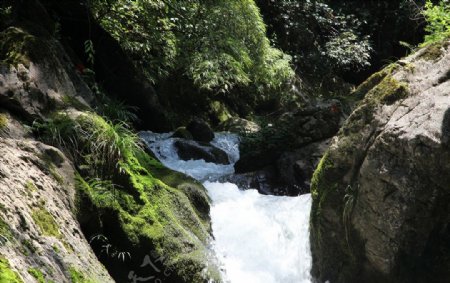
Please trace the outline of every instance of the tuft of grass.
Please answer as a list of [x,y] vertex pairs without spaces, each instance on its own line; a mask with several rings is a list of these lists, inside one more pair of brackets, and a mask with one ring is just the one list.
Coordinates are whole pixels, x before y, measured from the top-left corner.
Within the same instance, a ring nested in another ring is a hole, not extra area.
[[32,216],[32,217],[34,221],[39,227],[43,235],[48,236],[53,236],[57,238],[61,238],[61,234],[58,226],[52,215],[51,215],[45,208],[41,207],[33,211]]
[[123,122],[115,122],[109,121],[93,113],[87,112],[74,119],[70,118],[67,114],[61,113],[55,115],[50,119],[44,122],[39,123],[35,123],[35,129],[45,141],[66,150],[80,167],[81,169],[85,168],[92,171],[91,175],[110,176],[116,173],[118,164],[124,160],[124,156],[142,148],[139,138],[131,129],[127,123]]
[[351,248],[349,242],[349,227],[351,219],[351,215],[356,202],[356,201],[358,190],[349,185],[346,189],[345,192],[346,193],[343,200],[344,202],[344,207],[342,216],[346,237],[347,244],[349,248]]

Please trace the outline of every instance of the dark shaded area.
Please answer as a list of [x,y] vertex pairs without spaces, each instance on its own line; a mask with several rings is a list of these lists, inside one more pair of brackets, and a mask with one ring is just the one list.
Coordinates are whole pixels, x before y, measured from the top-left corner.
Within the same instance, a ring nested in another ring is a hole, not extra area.
[[[410,53],[409,48],[399,42],[405,42],[413,46],[423,42],[425,21],[421,19],[418,7],[424,6],[425,0],[419,0],[415,1],[403,0],[398,1],[380,0],[312,1],[312,10],[288,19],[279,16],[286,13],[276,1],[262,0],[256,0],[267,25],[269,37],[275,39],[275,44],[288,54],[300,56],[297,62],[297,73],[302,77],[309,78],[313,81],[319,80],[324,76],[332,79],[333,75],[339,76],[349,83],[358,84],[362,82],[373,73],[392,62]],[[326,62],[318,47],[324,45],[330,31],[327,23],[318,21],[318,17],[328,18],[334,21],[337,14],[355,16],[362,24],[357,30],[362,36],[368,35],[374,51],[371,57],[371,67],[361,70],[351,69],[347,71],[337,70]],[[327,14],[327,9],[320,8],[325,4],[332,8],[332,15]],[[298,0],[298,5],[303,5],[307,1]],[[289,22],[295,22],[295,25],[290,25]],[[317,17],[312,13],[317,13]]]
[[449,147],[450,147],[450,108],[446,110],[442,123],[441,132],[441,141],[444,146]]
[[[14,4],[16,15],[16,21],[23,24],[39,25],[45,28],[52,35],[55,31],[56,21],[60,26],[59,35],[63,44],[70,55],[75,67],[83,69],[88,65],[84,47],[85,40],[93,40],[96,54],[94,68],[96,79],[109,95],[130,105],[139,107],[137,114],[140,121],[135,125],[140,129],[150,129],[156,131],[170,131],[172,127],[167,116],[168,110],[161,107],[156,93],[150,82],[135,68],[132,62],[123,51],[118,42],[109,35],[91,16],[84,1],[70,0],[65,1],[47,0],[42,2],[35,0],[22,0]],[[48,20],[53,18],[54,21]]]

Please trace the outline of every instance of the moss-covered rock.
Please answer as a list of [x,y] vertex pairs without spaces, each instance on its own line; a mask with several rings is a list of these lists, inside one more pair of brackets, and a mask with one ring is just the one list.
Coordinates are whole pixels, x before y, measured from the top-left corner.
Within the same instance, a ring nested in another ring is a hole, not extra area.
[[57,224],[51,214],[43,207],[38,207],[40,208],[35,209],[32,214],[32,217],[35,222],[39,227],[43,235],[56,237],[60,237],[61,235]]
[[[128,129],[105,120],[94,113],[73,113],[69,115],[62,113],[56,115],[40,129],[40,134],[50,142],[56,143],[72,155],[80,173],[76,179],[78,194],[78,210],[79,220],[87,239],[99,234],[106,236],[110,251],[109,256],[105,256],[100,245],[97,251],[99,257],[118,282],[127,281],[130,270],[137,272],[152,272],[152,276],[162,276],[170,282],[206,282],[210,280],[220,281],[217,269],[213,263],[208,246],[211,235],[209,212],[209,199],[203,186],[196,181],[182,174],[171,171],[147,154],[133,133]],[[149,271],[140,267],[147,256],[156,256],[158,269],[170,271],[167,276],[156,271]]]
[[311,246],[313,258],[312,272],[319,282],[426,282],[445,282],[449,277],[450,258],[446,255],[450,250],[450,232],[447,228],[450,212],[448,205],[450,154],[448,144],[450,129],[449,117],[450,101],[446,76],[449,71],[450,51],[441,45],[439,57],[423,55],[431,50],[423,49],[399,62],[388,67],[370,78],[357,89],[356,94],[364,98],[346,121],[317,168],[312,180],[311,189],[313,200],[311,215]]

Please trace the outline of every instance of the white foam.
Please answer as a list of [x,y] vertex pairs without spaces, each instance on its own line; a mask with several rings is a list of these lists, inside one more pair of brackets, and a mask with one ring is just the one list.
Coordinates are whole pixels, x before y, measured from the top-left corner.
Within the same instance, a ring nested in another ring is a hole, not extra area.
[[311,203],[311,195],[304,195],[297,197],[281,197],[261,195],[255,190],[240,190],[235,184],[215,182],[219,177],[229,175],[234,173],[233,165],[239,158],[238,137],[232,134],[218,133],[212,143],[226,152],[233,164],[223,165],[208,163],[203,160],[194,160],[184,161],[179,159],[173,144],[176,139],[171,139],[169,134],[156,134],[149,132],[140,135],[156,156],[165,166],[189,175],[198,180],[203,181],[212,200],[211,215],[214,238],[213,248],[223,268],[223,278],[226,282],[239,283],[270,283],[274,282],[285,283],[310,283],[311,256],[309,242],[309,214]]

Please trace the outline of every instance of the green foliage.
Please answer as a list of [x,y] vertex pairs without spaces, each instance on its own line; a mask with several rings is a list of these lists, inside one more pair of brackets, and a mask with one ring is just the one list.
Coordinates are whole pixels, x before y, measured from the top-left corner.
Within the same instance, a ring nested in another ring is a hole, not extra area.
[[87,112],[74,119],[63,113],[57,114],[43,123],[34,123],[35,129],[41,136],[46,141],[68,151],[80,167],[89,169],[95,172],[93,175],[105,176],[114,174],[116,168],[125,155],[130,154],[132,155],[134,150],[140,149],[142,145],[136,134],[132,132],[128,125],[124,122],[113,123],[93,113]]
[[61,233],[60,233],[58,225],[51,214],[43,207],[39,207],[39,208],[34,210],[32,214],[32,217],[34,221],[39,227],[43,235],[48,236],[53,236],[58,238],[61,237]]
[[139,108],[128,106],[123,102],[113,98],[111,98],[103,94],[102,93],[100,100],[99,107],[96,109],[99,114],[105,118],[115,123],[126,122],[124,123],[129,123],[137,121],[139,119],[135,113]]
[[319,76],[333,72],[364,69],[370,66],[370,60],[372,49],[369,36],[361,34],[360,28],[365,22],[352,14],[333,9],[326,1],[292,0],[269,1],[257,0],[262,9],[270,28],[272,38],[284,51],[293,56],[294,62],[300,69],[300,73]]
[[87,278],[79,271],[75,268],[70,266],[69,271],[71,282],[72,283],[94,283],[96,282],[92,280]]
[[96,17],[107,31],[115,37],[129,53],[139,67],[154,81],[165,78],[172,73],[183,74],[193,81],[198,88],[216,92],[227,92],[236,87],[243,87],[253,84],[256,90],[281,88],[292,78],[293,72],[290,66],[290,57],[271,47],[266,35],[265,25],[253,0],[226,1],[172,0],[135,0],[131,1],[119,0],[113,2],[96,0],[91,7]]
[[22,279],[20,277],[15,271],[11,270],[8,260],[4,257],[0,255],[0,283],[23,283]]
[[85,186],[87,191],[94,204],[101,207],[104,206],[113,205],[117,199],[116,194],[116,185],[110,180],[103,180],[99,178],[87,178],[85,181],[78,173],[76,177],[77,187]]
[[426,45],[444,40],[450,36],[450,4],[448,0],[441,0],[438,4],[434,4],[428,0],[423,11],[423,15],[424,15],[427,22],[425,29],[428,34],[425,37],[425,41],[422,45]]
[[94,45],[92,41],[93,40],[86,40],[84,44],[85,52],[85,53],[87,57],[87,62],[92,66],[94,65],[95,59],[95,52]]
[[45,277],[44,277],[43,273],[39,270],[35,268],[29,268],[28,271],[28,273],[34,277],[37,281],[39,283],[46,283]]

